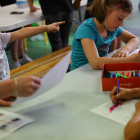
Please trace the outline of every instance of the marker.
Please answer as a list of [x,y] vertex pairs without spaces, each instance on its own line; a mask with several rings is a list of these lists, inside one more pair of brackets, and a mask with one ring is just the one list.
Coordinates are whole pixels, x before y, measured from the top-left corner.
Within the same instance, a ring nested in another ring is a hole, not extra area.
[[130,77],[129,72],[127,73],[127,77]]
[[124,75],[127,76],[127,73]]
[[110,78],[111,74],[112,73],[108,72],[108,78]]
[[137,77],[137,71],[135,71],[135,77]]
[[122,75],[124,75],[124,72],[122,72]]
[[131,77],[133,77],[133,72],[131,72]]
[[138,73],[138,77],[140,77],[140,73]]
[[137,53],[140,53],[140,49],[139,52]]
[[115,78],[119,78],[117,76],[117,72],[115,75]]
[[110,78],[113,78],[113,73],[114,75],[113,71],[110,76]]
[[115,75],[114,72],[112,78],[115,78]]
[[140,72],[137,70],[137,77],[139,77],[138,73]]
[[128,78],[128,77],[120,74],[116,74],[121,77]]
[[104,71],[104,78],[106,78],[106,71]]
[[[117,89],[117,93],[118,95],[119,91],[120,79],[118,79]],[[118,99],[116,104],[118,105]]]

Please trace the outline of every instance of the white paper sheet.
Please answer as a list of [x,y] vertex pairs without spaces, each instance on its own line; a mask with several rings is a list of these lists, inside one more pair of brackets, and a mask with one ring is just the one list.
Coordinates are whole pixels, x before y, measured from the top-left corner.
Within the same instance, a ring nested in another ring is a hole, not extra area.
[[56,65],[43,77],[41,79],[41,86],[37,92],[31,96],[29,97],[24,98],[18,97],[15,102],[13,102],[12,106],[14,106],[20,103],[27,101],[36,97],[48,91],[60,83],[64,77],[68,68],[70,60],[71,54],[71,52],[69,53]]
[[112,113],[109,112],[109,108],[113,106],[114,104],[110,101],[106,103],[94,108],[91,110],[90,111],[94,113],[102,116],[114,121],[124,125],[126,125],[128,122],[133,116],[135,112],[135,103],[139,100],[130,100],[132,101],[128,101],[123,104],[124,105],[119,105],[117,108],[112,111]]
[[[133,53],[138,53],[139,52],[140,48],[135,49],[134,51],[133,51],[129,54],[129,56],[132,55]],[[111,57],[117,50],[115,50],[114,51],[108,54],[106,56],[103,57]],[[119,49],[118,50],[119,50]]]
[[7,136],[13,132],[21,127],[23,127],[23,126],[28,124],[36,120],[30,119],[28,118],[17,114],[5,111],[0,109],[0,139],[1,139]]

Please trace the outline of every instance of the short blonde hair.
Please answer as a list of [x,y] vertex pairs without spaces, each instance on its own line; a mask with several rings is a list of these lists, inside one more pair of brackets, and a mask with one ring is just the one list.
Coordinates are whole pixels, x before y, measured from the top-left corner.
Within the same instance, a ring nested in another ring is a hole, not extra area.
[[118,7],[118,9],[121,9],[126,12],[131,13],[133,9],[133,6],[131,0],[94,0],[91,5],[91,6],[86,9],[88,9],[91,16],[96,17],[96,18],[100,24],[101,23],[104,21],[106,12],[106,6],[110,8],[114,6]]

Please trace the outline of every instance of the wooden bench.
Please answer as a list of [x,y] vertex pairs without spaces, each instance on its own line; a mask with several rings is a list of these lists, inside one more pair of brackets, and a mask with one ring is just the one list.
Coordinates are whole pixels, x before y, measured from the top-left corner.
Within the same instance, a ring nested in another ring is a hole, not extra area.
[[39,78],[43,76],[54,66],[66,55],[71,51],[71,46],[69,46],[64,48],[63,48],[59,50],[47,55],[33,61],[21,66],[10,71],[10,78],[25,76],[35,76],[39,77]]

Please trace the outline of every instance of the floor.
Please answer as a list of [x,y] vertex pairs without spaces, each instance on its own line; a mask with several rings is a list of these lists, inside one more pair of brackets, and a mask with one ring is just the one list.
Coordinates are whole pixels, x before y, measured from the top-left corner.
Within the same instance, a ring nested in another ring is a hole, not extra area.
[[[45,44],[44,39],[42,40],[40,40],[36,38],[35,42],[34,40],[33,42],[30,37],[29,39],[28,37],[27,42],[28,50],[24,52],[30,57],[30,58],[34,60],[50,53],[51,53],[51,47],[49,42],[49,40],[47,45]],[[132,15],[131,15],[130,19],[126,20],[124,23],[124,24],[123,28],[131,32],[135,35],[140,39],[140,13],[138,7],[139,0],[132,0],[132,1],[134,8]],[[76,29],[75,28],[75,24],[77,23],[74,23],[72,28],[71,31],[69,39],[69,44],[72,44],[73,37]],[[10,67],[12,62],[10,53],[8,53],[7,57],[8,56],[9,63]],[[43,37],[43,34],[41,34],[41,37]],[[82,16],[84,16],[83,14]]]

